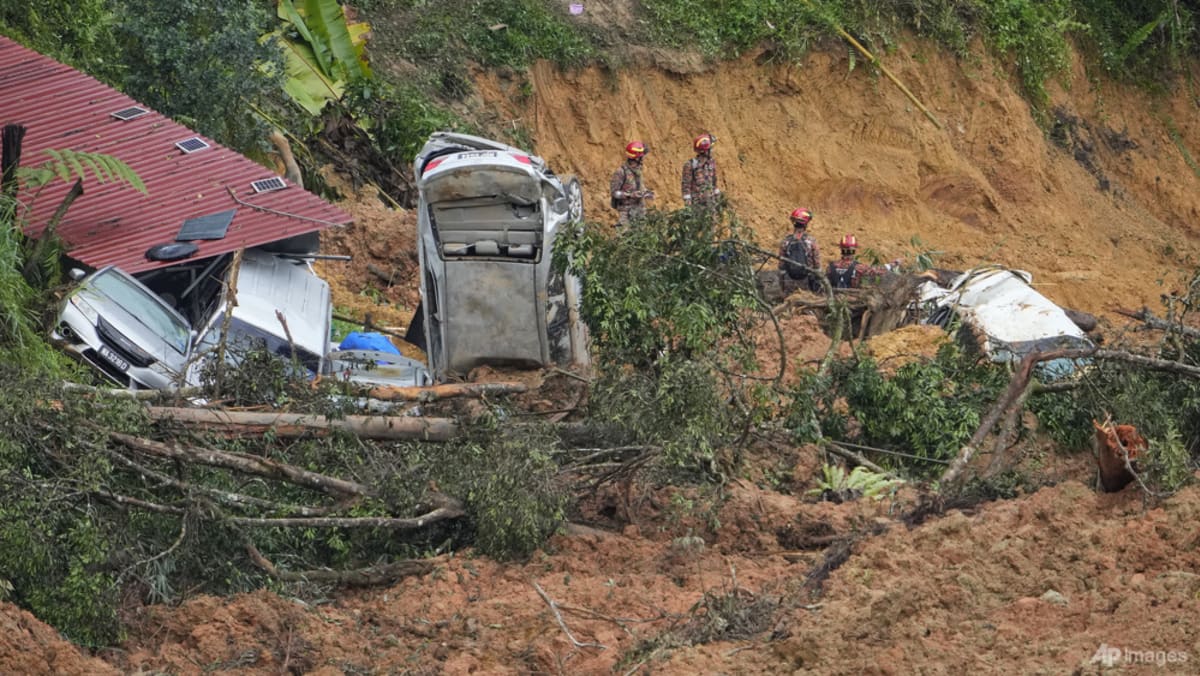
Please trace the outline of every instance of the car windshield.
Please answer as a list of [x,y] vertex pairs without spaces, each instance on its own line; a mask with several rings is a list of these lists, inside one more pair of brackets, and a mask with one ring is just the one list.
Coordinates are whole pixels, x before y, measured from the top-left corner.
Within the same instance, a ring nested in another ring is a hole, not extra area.
[[106,271],[92,278],[90,285],[109,298],[116,304],[127,311],[134,319],[163,339],[170,346],[181,355],[186,353],[190,331],[190,327],[178,316],[172,312],[158,299],[142,287],[124,275]]
[[[257,350],[263,350],[289,361],[293,358],[293,349],[285,339],[271,334],[236,317],[230,320],[227,358],[235,363],[248,353]],[[318,355],[297,346],[294,356],[310,377],[319,373],[322,359]],[[219,318],[201,340],[201,345],[207,350],[213,350],[219,342],[222,322]]]

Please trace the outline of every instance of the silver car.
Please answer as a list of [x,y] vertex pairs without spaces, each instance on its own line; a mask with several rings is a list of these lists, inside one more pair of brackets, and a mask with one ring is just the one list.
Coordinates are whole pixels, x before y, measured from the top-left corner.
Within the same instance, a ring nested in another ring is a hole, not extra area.
[[512,146],[470,135],[441,132],[433,134],[416,157],[414,168],[419,193],[418,216],[418,242],[421,271],[421,305],[408,338],[427,351],[430,371],[437,380],[464,373],[481,364],[533,366],[587,362],[586,334],[578,313],[579,284],[576,278],[555,273],[551,265],[553,242],[560,228],[583,220],[582,193],[578,179],[556,176],[542,159]]
[[58,321],[50,337],[70,354],[95,367],[116,383],[131,389],[171,389],[181,384],[194,338],[190,325],[182,316],[141,283],[117,268],[108,266],[85,277],[79,272],[80,284],[62,303]]

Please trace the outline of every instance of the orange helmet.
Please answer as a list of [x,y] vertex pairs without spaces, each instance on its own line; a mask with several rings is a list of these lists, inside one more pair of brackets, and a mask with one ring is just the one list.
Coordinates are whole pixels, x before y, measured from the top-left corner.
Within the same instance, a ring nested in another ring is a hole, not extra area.
[[716,142],[716,138],[712,134],[705,133],[695,138],[693,142],[694,150],[699,153],[708,151]]
[[852,250],[858,248],[859,245],[855,236],[851,234],[846,234],[840,241],[839,245],[842,250]]
[[647,153],[647,149],[644,143],[640,141],[632,141],[625,146],[625,152],[628,159],[636,159],[642,157]]
[[803,227],[808,225],[812,218],[812,213],[808,209],[802,208],[797,208],[790,214],[790,218],[794,225],[798,227]]

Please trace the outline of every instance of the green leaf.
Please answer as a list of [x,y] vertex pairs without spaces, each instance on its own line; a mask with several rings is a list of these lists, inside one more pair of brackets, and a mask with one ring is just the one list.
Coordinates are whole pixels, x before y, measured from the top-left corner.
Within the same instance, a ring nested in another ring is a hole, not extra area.
[[[278,10],[278,17],[288,22],[293,26],[308,45],[313,54],[313,61],[322,74],[329,77],[335,77],[331,67],[330,52],[328,45],[313,34],[304,19],[294,6],[292,0],[280,0]],[[287,40],[281,35],[281,41]]]
[[1115,58],[1118,63],[1123,63],[1150,35],[1155,30],[1162,24],[1170,18],[1170,10],[1164,10],[1157,18],[1149,22],[1141,27],[1131,35],[1122,46]]
[[336,76],[351,80],[370,77],[371,73],[364,58],[364,49],[365,35],[369,28],[366,24],[359,24],[355,31],[356,35],[352,35],[341,6],[336,0],[304,0],[305,18],[312,33],[329,46],[332,56],[331,68]]
[[339,100],[345,91],[345,83],[328,77],[321,68],[312,49],[307,45],[282,38],[278,40],[283,51],[285,70],[284,90],[294,101],[314,116],[318,115],[328,102]]

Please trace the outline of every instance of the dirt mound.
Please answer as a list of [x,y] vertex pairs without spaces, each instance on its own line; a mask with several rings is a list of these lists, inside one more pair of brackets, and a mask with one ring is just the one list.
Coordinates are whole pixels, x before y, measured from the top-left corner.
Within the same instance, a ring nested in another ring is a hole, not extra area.
[[419,300],[419,269],[416,242],[416,217],[414,212],[392,207],[382,202],[373,189],[364,188],[339,205],[351,214],[354,220],[349,226],[324,230],[321,235],[322,254],[351,255],[351,261],[322,260],[316,263],[317,272],[330,282],[337,314],[362,321],[369,315],[376,326],[405,330]]
[[[816,504],[740,481],[729,485],[719,499],[689,491],[614,492],[609,498],[625,501],[631,523],[620,534],[574,526],[524,564],[503,564],[465,554],[437,558],[435,572],[385,589],[339,594],[309,604],[263,592],[223,599],[199,596],[180,605],[143,608],[132,619],[132,639],[104,656],[122,672],[167,671],[180,674],[377,673],[710,673],[913,673],[1069,672],[1084,668],[1101,645],[1120,648],[1132,659],[1159,660],[1166,673],[1191,673],[1200,646],[1187,620],[1200,610],[1200,556],[1194,525],[1200,514],[1200,491],[1189,489],[1147,511],[1135,489],[1102,496],[1074,480],[1018,500],[986,504],[974,514],[954,512],[909,531],[897,518],[915,504],[911,490],[890,499]],[[22,673],[110,673],[25,613],[6,605],[0,615],[10,626],[8,648],[0,648],[0,671]],[[817,585],[817,570],[829,576]]]
[[498,113],[503,124],[522,125],[530,131],[538,151],[559,171],[575,173],[583,181],[589,218],[612,221],[607,195],[608,178],[622,160],[620,149],[629,138],[643,139],[651,149],[646,166],[647,184],[658,192],[658,207],[681,207],[679,169],[690,154],[690,139],[705,130],[716,134],[722,188],[763,245],[772,247],[789,231],[785,215],[801,204],[816,214],[810,229],[828,259],[842,234],[852,232],[882,260],[936,251],[940,267],[958,269],[985,262],[999,262],[1031,271],[1037,287],[1060,304],[1092,312],[1110,312],[1114,306],[1158,308],[1161,278],[1169,289],[1200,255],[1200,179],[1182,148],[1200,148],[1200,124],[1183,82],[1173,95],[1148,102],[1145,92],[1105,81],[1076,63],[1067,88],[1053,94],[1056,122],[1048,134],[1038,127],[1004,66],[981,54],[960,62],[923,42],[905,39],[885,57],[887,64],[941,120],[942,130],[923,117],[893,85],[849,64],[846,50],[811,53],[799,64],[761,62],[757,53],[699,74],[669,73],[651,65],[614,72],[597,67],[565,72],[545,63],[534,67],[527,79],[481,75],[476,103]]
[[30,613],[6,602],[0,602],[0,673],[11,674],[114,675],[121,672],[99,659],[87,656],[79,649]]

